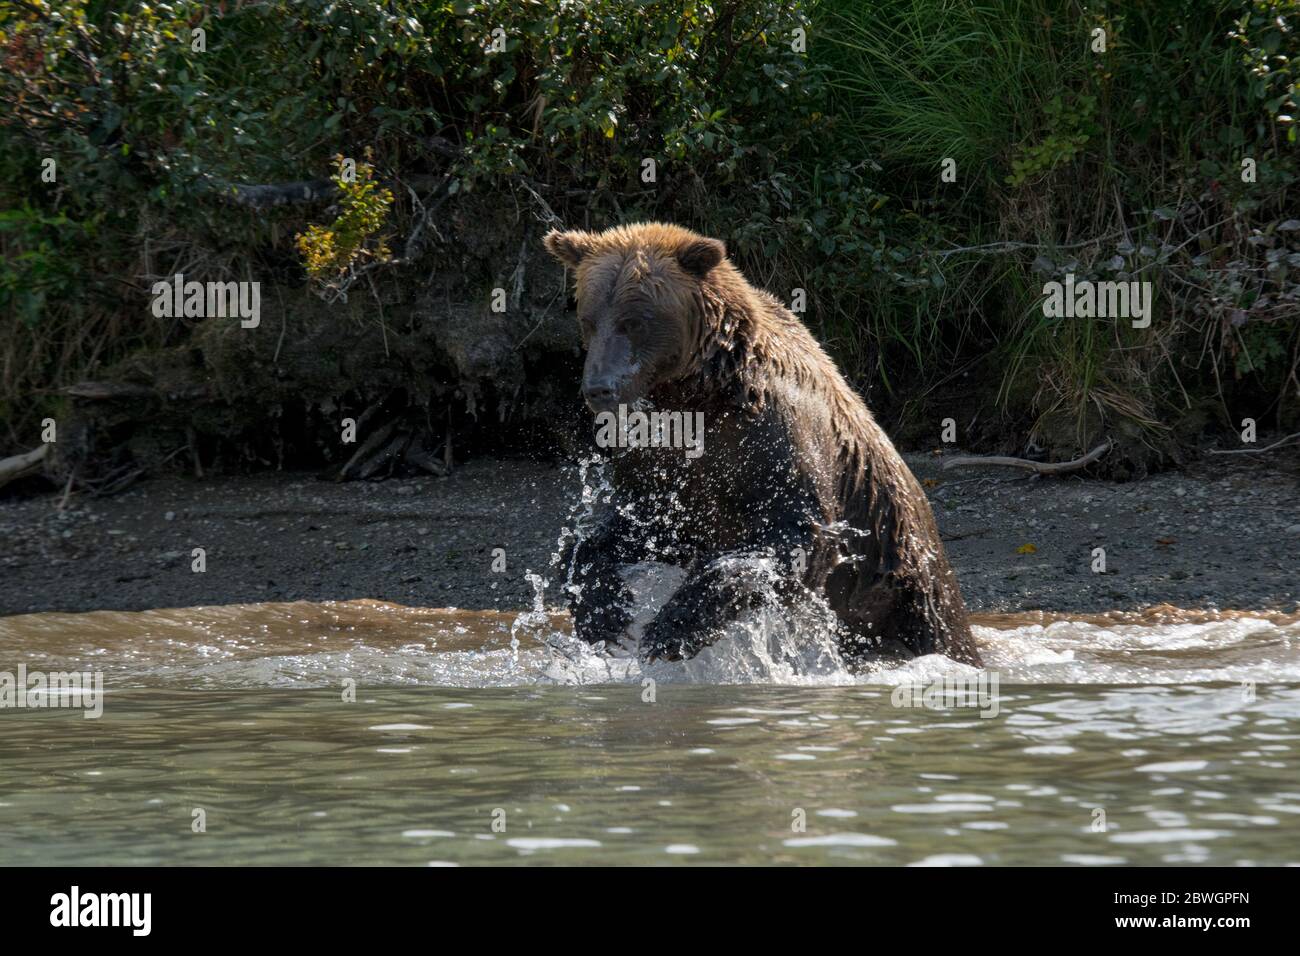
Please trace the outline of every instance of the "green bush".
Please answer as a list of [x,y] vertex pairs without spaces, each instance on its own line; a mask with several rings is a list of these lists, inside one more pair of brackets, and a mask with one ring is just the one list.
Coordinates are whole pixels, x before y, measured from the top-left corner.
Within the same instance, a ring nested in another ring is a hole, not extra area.
[[[1295,376],[1300,320],[1296,218],[1295,58],[1300,51],[1300,5],[1295,2],[1215,2],[1081,3],[1047,0],[887,0],[869,5],[828,0],[818,7],[832,46],[828,62],[833,111],[848,134],[840,149],[865,148],[890,178],[890,192],[932,223],[940,241],[923,243],[907,268],[935,268],[943,280],[929,296],[926,312],[961,331],[951,365],[997,381],[998,406],[1042,444],[1081,447],[1105,432],[1137,435],[1135,442],[1175,451],[1169,428],[1202,424],[1201,406],[1211,400],[1223,425],[1269,413],[1294,420],[1300,392]],[[1111,320],[1047,320],[1039,307],[1043,282],[1070,272],[1081,278],[1150,280],[1156,287],[1157,314],[1150,330],[1137,332]],[[886,294],[876,302],[880,314],[911,315],[916,305]],[[956,160],[957,183],[941,183],[938,166],[948,156]],[[911,350],[879,353],[891,368],[908,367]],[[1255,182],[1241,182],[1244,157],[1259,166]]]
[[[214,279],[255,274],[291,285],[363,268],[378,282],[410,282],[439,269],[460,275],[466,295],[478,295],[501,259],[550,222],[598,227],[645,217],[673,220],[722,237],[751,277],[784,298],[806,289],[809,321],[850,372],[893,417],[933,418],[910,399],[950,402],[954,381],[1004,416],[1003,436],[1054,433],[1059,444],[1082,444],[1124,422],[1149,440],[1211,399],[1225,421],[1271,408],[1281,417],[1296,415],[1297,306],[1296,154],[1297,2],[1289,0],[1079,4],[1065,0],[819,0],[810,3],[505,0],[427,3],[408,0],[276,0],[248,5],[35,0],[0,6],[0,159],[12,173],[1,186],[0,405],[8,446],[23,446],[58,388],[133,354],[192,345],[187,320],[155,321],[142,307],[151,279],[181,266]],[[1045,319],[1038,305],[1044,278],[1068,271],[1096,278],[1130,275],[1157,283],[1159,314],[1152,332]],[[246,185],[329,181],[337,156],[368,157],[370,200],[340,204],[249,209],[232,201]],[[402,245],[431,207],[439,209],[438,241]],[[1241,183],[1240,158],[1257,161],[1257,181]],[[955,161],[957,183],[941,181],[944,159]],[[42,181],[43,160],[53,158],[58,181]],[[642,180],[645,160],[656,162],[656,182]],[[1092,49],[1096,29],[1105,31],[1106,51]]]

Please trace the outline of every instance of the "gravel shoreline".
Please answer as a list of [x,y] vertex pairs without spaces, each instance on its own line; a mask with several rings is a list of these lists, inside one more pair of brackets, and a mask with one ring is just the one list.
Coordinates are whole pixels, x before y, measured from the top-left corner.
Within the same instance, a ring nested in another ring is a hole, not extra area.
[[[335,484],[304,474],[273,473],[249,477],[151,480],[109,499],[73,499],[62,513],[57,496],[0,502],[0,615],[42,611],[128,610],[266,601],[376,599],[411,605],[511,610],[530,607],[534,592],[524,572],[545,570],[580,488],[575,467],[516,460],[481,460],[462,465],[450,477]],[[1001,468],[940,472],[941,458],[928,454],[905,456],[930,496],[970,609],[983,612],[1037,610],[1076,612],[1132,610],[1164,603],[1183,608],[1300,609],[1300,455],[1274,453],[1254,462],[1247,456],[1208,456],[1184,471],[1121,484],[1067,477],[1030,480]],[[1091,571],[1095,547],[1106,549],[1106,573]],[[193,548],[205,549],[206,572],[191,570]],[[493,571],[496,548],[504,549],[505,571]],[[553,587],[547,603],[560,600]]]

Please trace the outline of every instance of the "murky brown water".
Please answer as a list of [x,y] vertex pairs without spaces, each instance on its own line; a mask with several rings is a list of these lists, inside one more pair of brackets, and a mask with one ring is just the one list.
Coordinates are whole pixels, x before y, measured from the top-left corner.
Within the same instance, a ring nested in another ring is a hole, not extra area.
[[[631,658],[603,658],[572,646],[561,614],[516,626],[516,615],[404,608],[369,601],[0,618],[0,672],[99,671],[103,682],[102,717],[86,720],[79,706],[0,708],[0,863],[649,863],[1300,863],[1300,626],[1293,617],[1257,613],[1193,614],[1170,609],[1069,619],[1024,615],[978,619],[989,696],[944,707],[908,706],[897,688],[979,675],[937,657],[855,678],[823,662],[792,661],[771,648],[764,628],[741,634],[688,665],[659,665],[643,673]],[[86,696],[68,692],[43,697],[48,704],[85,705]]]

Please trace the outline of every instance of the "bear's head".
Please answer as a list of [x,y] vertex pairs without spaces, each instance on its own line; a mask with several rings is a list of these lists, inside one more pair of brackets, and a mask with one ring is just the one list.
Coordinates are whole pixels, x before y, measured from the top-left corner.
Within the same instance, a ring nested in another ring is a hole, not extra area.
[[724,243],[673,225],[649,223],[619,227],[598,233],[552,230],[543,240],[549,253],[576,272],[577,311],[586,355],[582,387],[584,398],[594,412],[613,411],[621,404],[632,406],[659,385],[681,377],[689,371],[701,336],[703,282],[725,257]]

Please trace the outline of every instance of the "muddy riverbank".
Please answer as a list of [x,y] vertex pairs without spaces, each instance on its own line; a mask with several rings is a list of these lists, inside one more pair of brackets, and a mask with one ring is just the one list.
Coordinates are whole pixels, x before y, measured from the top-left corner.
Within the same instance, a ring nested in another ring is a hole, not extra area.
[[[421,606],[511,610],[529,606],[533,593],[525,572],[544,570],[581,487],[571,466],[519,460],[482,460],[463,465],[448,477],[335,484],[304,474],[270,473],[249,478],[155,479],[105,500],[72,498],[61,512],[58,496],[0,501],[0,615],[40,611],[132,610],[245,602],[371,598]],[[906,456],[929,493],[969,605],[979,611],[1136,609],[1162,603],[1191,608],[1296,609],[1300,600],[1300,455],[1280,449],[1259,463],[1244,456],[1208,456],[1186,470],[1119,485],[1070,477],[1027,480],[1005,470],[940,472],[940,459],[928,454]],[[1106,573],[1092,572],[1093,548],[1106,549]],[[206,571],[193,571],[194,548],[203,548]]]

